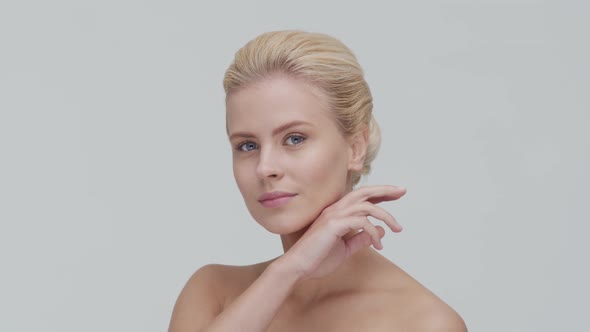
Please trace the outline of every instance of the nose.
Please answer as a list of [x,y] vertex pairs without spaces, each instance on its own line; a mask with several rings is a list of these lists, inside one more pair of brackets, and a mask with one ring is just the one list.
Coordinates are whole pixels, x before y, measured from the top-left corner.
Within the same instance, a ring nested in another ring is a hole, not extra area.
[[257,174],[260,179],[264,179],[271,178],[278,179],[283,176],[283,172],[280,166],[280,156],[272,151],[270,148],[261,148],[260,150],[258,164],[256,170]]

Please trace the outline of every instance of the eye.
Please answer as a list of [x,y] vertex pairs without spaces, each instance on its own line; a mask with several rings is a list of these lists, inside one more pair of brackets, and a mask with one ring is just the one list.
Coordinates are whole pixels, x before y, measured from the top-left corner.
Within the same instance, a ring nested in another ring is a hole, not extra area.
[[[300,144],[306,139],[304,136],[298,135],[291,135],[287,137],[287,140],[286,140],[288,145],[296,145]],[[288,143],[289,141],[293,143],[291,144]]]
[[256,149],[256,143],[252,142],[246,142],[239,144],[237,147],[238,150],[246,152]]

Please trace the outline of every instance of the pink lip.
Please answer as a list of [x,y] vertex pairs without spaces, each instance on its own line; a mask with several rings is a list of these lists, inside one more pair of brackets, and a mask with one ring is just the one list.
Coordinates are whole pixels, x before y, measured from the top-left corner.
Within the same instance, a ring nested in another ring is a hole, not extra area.
[[284,192],[274,191],[276,192],[265,193],[259,197],[259,201],[263,206],[272,208],[273,207],[277,207],[281,206],[285,204],[293,198],[296,194]]

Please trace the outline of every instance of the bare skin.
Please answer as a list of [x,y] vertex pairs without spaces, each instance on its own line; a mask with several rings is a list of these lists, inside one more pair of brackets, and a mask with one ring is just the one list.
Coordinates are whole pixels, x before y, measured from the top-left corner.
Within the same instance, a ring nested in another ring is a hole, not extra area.
[[[334,272],[326,282],[332,282],[325,292],[319,290],[317,294],[309,294],[308,298],[296,298],[292,296],[284,302],[267,330],[284,332],[295,331],[461,331],[467,331],[462,318],[449,306],[396,265],[369,247],[354,255]],[[218,266],[219,283],[226,285],[226,292],[220,300],[221,308],[225,308],[251,284],[276,258],[259,264],[244,266]]]
[[[234,176],[250,213],[259,224],[270,232],[280,235],[285,254],[265,262],[246,266],[209,265],[196,272],[182,291],[174,310],[169,331],[351,331],[466,331],[464,323],[456,312],[394,264],[373,249],[384,249],[380,239],[386,234],[385,228],[397,233],[403,228],[392,215],[376,204],[401,198],[407,192],[404,188],[388,185],[363,187],[352,190],[351,173],[362,169],[368,134],[366,128],[350,137],[343,137],[330,113],[325,108],[324,97],[304,82],[278,75],[237,92],[227,100],[227,129],[232,148]],[[278,191],[289,194],[290,198],[280,205],[272,206],[264,203],[264,195]],[[369,216],[378,220],[384,226],[374,225]]]

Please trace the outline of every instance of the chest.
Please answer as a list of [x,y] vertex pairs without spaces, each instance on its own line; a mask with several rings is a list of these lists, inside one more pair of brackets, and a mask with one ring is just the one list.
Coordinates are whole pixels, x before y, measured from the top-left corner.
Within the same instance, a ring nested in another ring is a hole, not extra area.
[[404,320],[399,307],[390,297],[384,294],[367,294],[361,295],[338,298],[315,305],[313,307],[295,310],[287,308],[283,309],[277,313],[266,332],[289,332],[302,331],[311,332],[320,331],[325,332],[336,331],[340,332],[355,331],[375,331],[373,332],[403,330]]

